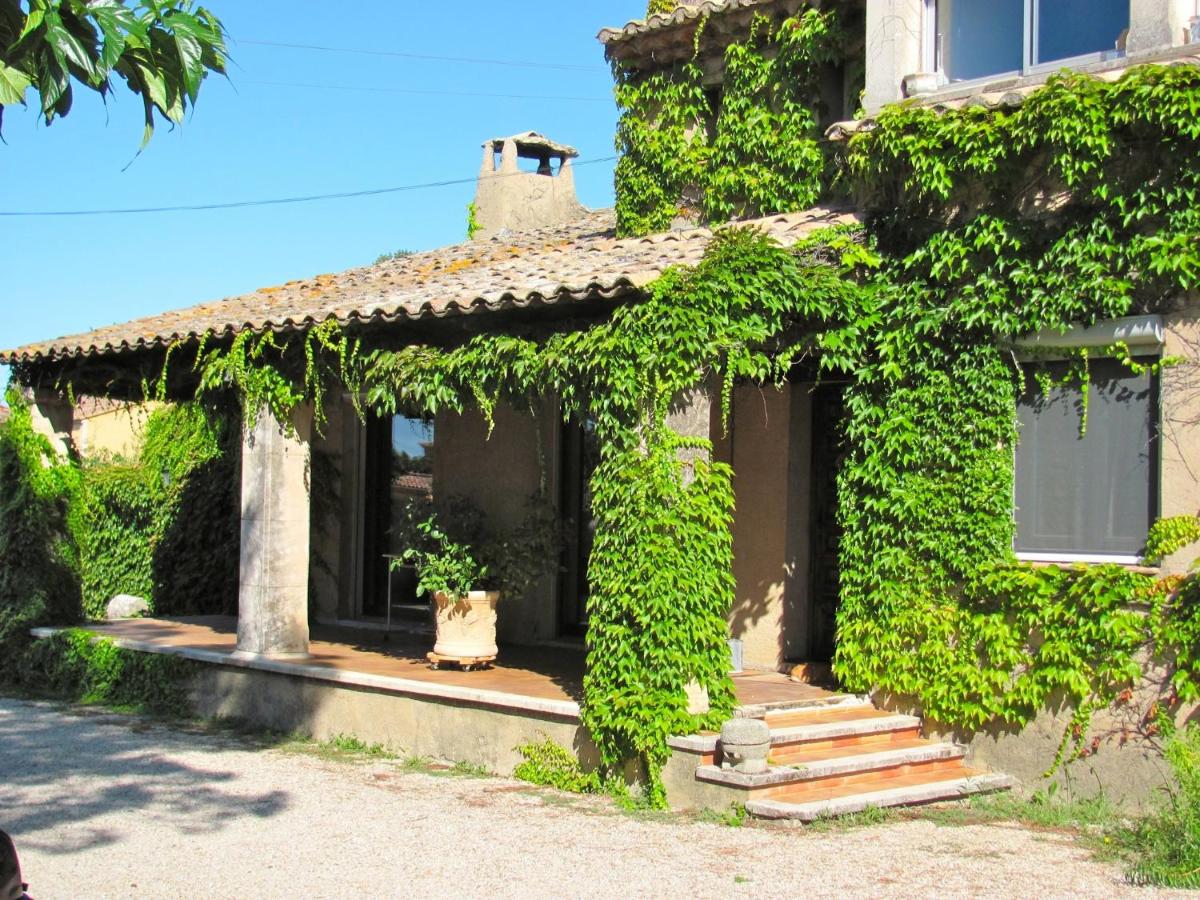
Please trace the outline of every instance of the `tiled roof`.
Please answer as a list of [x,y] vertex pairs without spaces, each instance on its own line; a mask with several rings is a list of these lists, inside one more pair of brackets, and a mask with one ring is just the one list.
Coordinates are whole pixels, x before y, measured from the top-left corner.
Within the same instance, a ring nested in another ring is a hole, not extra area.
[[[720,65],[725,48],[733,41],[745,37],[752,17],[760,15],[779,20],[796,13],[809,0],[702,0],[678,7],[669,13],[661,13],[631,22],[621,28],[605,28],[598,35],[608,59],[636,69],[661,68],[678,61],[695,57],[698,51],[714,65]],[[696,40],[703,23],[703,46],[697,49]]]
[[602,29],[597,36],[599,41],[607,45],[627,40],[646,34],[696,21],[704,17],[740,9],[773,4],[776,0],[704,0],[699,3],[679,6],[671,12],[654,14],[644,19],[634,20],[620,28],[611,27]]
[[[673,231],[640,238],[616,239],[612,211],[600,211],[567,225],[449,246],[335,274],[324,274],[239,296],[2,352],[0,362],[9,363],[127,352],[163,346],[203,335],[226,336],[246,330],[286,330],[306,327],[333,318],[344,324],[409,320],[596,299],[611,299],[643,288],[670,266],[698,262],[713,236],[711,229]],[[825,225],[854,221],[853,213],[816,207],[803,212],[773,216],[740,224],[759,227],[787,246]]]
[[[1012,77],[987,84],[955,89],[951,87],[929,95],[919,95],[908,100],[906,104],[944,112],[976,107],[992,110],[1017,108],[1055,73],[1050,72],[1032,76]],[[1192,45],[1126,59],[1116,63],[1112,61],[1076,68],[1081,72],[1107,82],[1117,81],[1131,69],[1143,64],[1154,64],[1176,66],[1200,66],[1200,49]],[[878,124],[873,116],[862,119],[835,123],[826,130],[826,137],[835,141],[845,141],[855,134],[869,132]]]

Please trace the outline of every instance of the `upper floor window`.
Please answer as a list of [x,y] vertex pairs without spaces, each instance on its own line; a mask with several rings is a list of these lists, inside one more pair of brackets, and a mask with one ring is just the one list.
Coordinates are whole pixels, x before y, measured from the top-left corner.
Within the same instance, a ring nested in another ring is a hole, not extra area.
[[1121,55],[1130,17],[1130,0],[926,0],[931,25],[932,58],[927,61],[949,83],[1006,75],[1025,74],[1071,62],[1080,63]]

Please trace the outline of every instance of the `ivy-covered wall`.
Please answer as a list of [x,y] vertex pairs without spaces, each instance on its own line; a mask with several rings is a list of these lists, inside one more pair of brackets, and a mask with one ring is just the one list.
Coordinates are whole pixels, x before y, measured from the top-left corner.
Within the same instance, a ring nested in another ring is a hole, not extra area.
[[160,408],[149,417],[142,434],[142,447],[137,460],[62,459],[34,428],[31,409],[17,392],[9,391],[10,419],[0,426],[0,651],[0,680],[17,680],[25,663],[30,627],[43,624],[71,624],[82,618],[104,619],[108,600],[121,593],[143,596],[158,614],[202,614],[236,611],[240,512],[240,448],[237,421],[221,404],[185,404]]
[[849,40],[836,11],[809,10],[778,23],[764,16],[755,17],[749,35],[723,48],[722,75],[714,82],[700,60],[709,40],[703,24],[696,35],[696,57],[662,68],[615,63],[616,97],[621,113],[617,129],[616,210],[619,233],[637,235],[669,229],[675,221],[719,222],[811,207],[828,189],[831,159],[821,128],[843,112],[845,71],[862,65],[847,57]]
[[[827,14],[810,12],[780,26],[763,25],[726,55],[728,122],[697,133],[704,84],[683,66],[667,74],[618,74],[623,116],[618,184],[618,225],[625,233],[668,227],[689,195],[709,219],[795,209],[837,188],[858,199],[865,227],[827,230],[789,249],[748,228],[722,230],[698,266],[668,270],[644,295],[596,319],[497,327],[485,334],[398,346],[343,332],[333,319],[300,337],[243,334],[227,345],[177,348],[200,374],[200,392],[235,389],[249,415],[269,406],[283,422],[290,407],[344,389],[375,413],[479,410],[489,419],[500,401],[524,410],[555,396],[564,416],[594,421],[603,457],[592,484],[598,526],[594,556],[583,717],[611,771],[632,757],[643,762],[656,800],[668,733],[717,723],[733,704],[725,639],[731,603],[731,473],[704,436],[679,437],[667,424],[672,405],[708,387],[726,420],[736,383],[780,383],[801,363],[810,375],[847,377],[839,499],[841,579],[835,669],[846,688],[908,698],[932,719],[958,729],[1020,728],[1052,703],[1073,710],[1058,755],[1088,753],[1091,712],[1125,701],[1147,651],[1164,661],[1161,709],[1200,698],[1200,577],[1165,577],[1112,565],[1039,568],[1017,562],[1012,552],[1015,403],[1025,381],[1006,343],[1014,336],[1138,313],[1177,313],[1200,290],[1200,72],[1194,67],[1140,66],[1113,83],[1073,74],[1056,76],[1017,109],[944,112],[908,106],[884,110],[872,129],[837,150],[823,149],[805,93],[835,25]],[[1200,536],[1200,520],[1185,514],[1154,527],[1146,560],[1182,552]],[[685,691],[698,686],[710,694],[711,715],[689,716]],[[1076,352],[1073,377],[1087,379],[1087,357]]]

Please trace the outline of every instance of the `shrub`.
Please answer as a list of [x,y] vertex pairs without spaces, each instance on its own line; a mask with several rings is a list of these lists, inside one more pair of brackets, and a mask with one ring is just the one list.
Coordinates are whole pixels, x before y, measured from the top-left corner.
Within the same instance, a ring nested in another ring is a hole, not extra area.
[[7,400],[11,410],[9,419],[0,428],[0,682],[22,683],[25,655],[31,641],[29,629],[52,622],[69,623],[80,619],[81,605],[77,550],[68,525],[72,499],[79,489],[78,470],[72,465],[59,462],[47,440],[33,430],[31,411],[17,392],[9,390]]
[[524,760],[514,770],[513,777],[538,785],[547,786],[574,793],[599,793],[604,787],[601,779],[597,773],[583,771],[577,758],[568,750],[544,736],[542,741],[525,743],[516,748]]
[[1178,888],[1200,888],[1200,726],[1192,724],[1168,737],[1165,754],[1175,776],[1177,787],[1161,799],[1154,813],[1136,825],[1126,836],[1126,841],[1137,854],[1138,860],[1128,876],[1132,882]]
[[71,629],[37,641],[26,655],[30,681],[67,700],[131,708],[140,712],[181,716],[190,713],[188,689],[196,664],[178,657],[125,650],[108,640],[79,629]]

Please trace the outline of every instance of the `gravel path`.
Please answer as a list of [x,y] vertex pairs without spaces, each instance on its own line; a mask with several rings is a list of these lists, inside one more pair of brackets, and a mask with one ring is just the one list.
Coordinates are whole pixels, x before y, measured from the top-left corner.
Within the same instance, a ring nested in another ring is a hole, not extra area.
[[1154,892],[1125,888],[1115,868],[1096,863],[1068,837],[998,826],[940,827],[922,821],[829,832],[762,826],[739,828],[683,821],[648,821],[615,812],[606,801],[577,799],[501,779],[455,778],[406,773],[394,762],[350,763],[263,747],[237,736],[172,729],[116,715],[70,711],[53,705],[0,698],[0,826],[14,835],[32,893],[39,900],[85,897],[445,897],[702,897],[989,896],[1156,896]]

